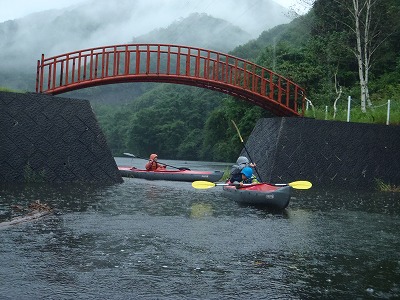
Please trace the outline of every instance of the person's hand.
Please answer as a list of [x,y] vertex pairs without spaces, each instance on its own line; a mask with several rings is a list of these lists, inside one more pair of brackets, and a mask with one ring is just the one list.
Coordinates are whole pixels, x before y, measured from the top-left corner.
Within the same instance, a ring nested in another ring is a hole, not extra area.
[[240,187],[240,183],[238,181],[234,181],[233,183],[232,181],[232,186],[233,184],[236,188],[237,189],[241,188]]
[[256,167],[256,164],[254,163],[250,163],[249,166],[252,167]]
[[239,183],[238,183],[235,185],[237,190],[238,189],[245,187],[244,186],[246,185],[242,182],[241,182]]

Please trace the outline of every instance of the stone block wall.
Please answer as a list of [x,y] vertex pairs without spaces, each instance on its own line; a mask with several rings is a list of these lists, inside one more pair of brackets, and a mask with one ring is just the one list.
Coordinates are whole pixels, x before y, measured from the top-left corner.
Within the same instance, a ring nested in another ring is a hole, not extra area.
[[117,166],[90,105],[90,101],[57,97],[42,94],[30,93],[20,93],[0,92],[0,182],[20,182],[36,180],[50,182],[92,182],[115,183],[122,182]]
[[[275,183],[285,183],[298,180],[310,180],[315,186],[326,187],[375,189],[377,180],[400,186],[400,126],[392,126],[317,120],[305,118],[265,118],[258,121],[251,135],[246,143],[246,147],[253,161],[257,163],[257,170],[262,180]],[[49,182],[92,182],[115,183],[122,182],[117,166],[88,101],[33,93],[20,93],[0,92],[0,183],[42,180]],[[248,156],[244,148],[241,154]]]
[[[310,180],[315,186],[326,187],[338,187],[370,189],[376,188],[376,178],[386,183],[400,185],[400,127],[381,125],[317,120],[306,118],[265,118],[258,121],[246,144],[246,148],[250,153],[251,158],[257,163],[257,169],[263,181],[267,181],[275,183],[282,183],[300,180]],[[244,148],[241,155],[247,155]]]

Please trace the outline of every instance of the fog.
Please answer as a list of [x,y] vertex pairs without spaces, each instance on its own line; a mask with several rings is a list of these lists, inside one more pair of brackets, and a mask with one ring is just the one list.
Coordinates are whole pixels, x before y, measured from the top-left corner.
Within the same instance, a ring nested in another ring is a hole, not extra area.
[[[116,1],[104,0],[88,0],[65,9],[51,10],[35,13],[20,19],[0,23],[0,68],[4,70],[19,68],[27,68],[31,71],[36,65],[36,61],[40,59],[42,52],[47,57],[83,49],[107,45],[130,43],[139,37],[159,28],[164,28],[175,22],[187,17],[194,12],[204,13],[225,20],[249,33],[249,38],[257,38],[261,32],[280,24],[289,22],[288,10],[273,0],[249,0],[245,1],[229,0],[206,0],[202,1],[194,0],[183,1],[179,0],[120,0]],[[194,44],[197,36],[193,36]],[[188,31],[194,29],[189,27]],[[157,42],[156,38],[152,42]]]

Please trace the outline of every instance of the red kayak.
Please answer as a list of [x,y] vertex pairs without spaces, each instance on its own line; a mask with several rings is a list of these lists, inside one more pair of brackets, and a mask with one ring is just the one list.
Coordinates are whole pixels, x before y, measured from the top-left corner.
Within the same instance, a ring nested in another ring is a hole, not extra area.
[[185,169],[179,170],[163,170],[149,171],[128,166],[119,166],[118,168],[120,172],[122,177],[130,177],[146,179],[151,180],[158,180],[179,181],[183,181],[192,182],[198,180],[217,181],[221,179],[224,173],[223,171],[209,171],[189,170]]
[[287,207],[290,201],[291,189],[292,187],[288,185],[284,186],[278,186],[266,183],[260,183],[258,184],[248,185],[237,189],[235,185],[227,185],[223,186],[223,190],[225,195],[239,203],[244,204],[266,206],[275,208],[279,209],[283,209]]

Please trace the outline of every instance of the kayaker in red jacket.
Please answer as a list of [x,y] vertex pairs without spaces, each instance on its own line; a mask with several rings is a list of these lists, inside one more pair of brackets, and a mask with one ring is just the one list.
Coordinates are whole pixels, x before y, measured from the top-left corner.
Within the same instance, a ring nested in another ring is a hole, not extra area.
[[158,163],[157,161],[158,157],[157,154],[151,154],[148,162],[145,166],[146,170],[150,171],[161,170],[165,170],[166,168],[166,166]]

